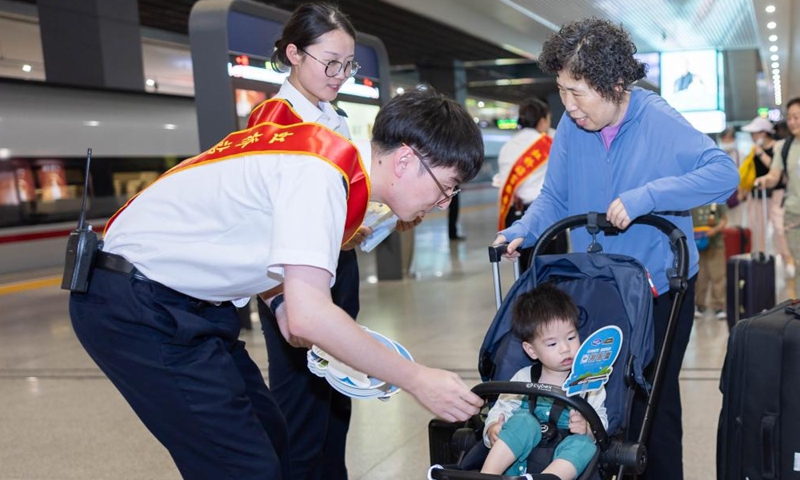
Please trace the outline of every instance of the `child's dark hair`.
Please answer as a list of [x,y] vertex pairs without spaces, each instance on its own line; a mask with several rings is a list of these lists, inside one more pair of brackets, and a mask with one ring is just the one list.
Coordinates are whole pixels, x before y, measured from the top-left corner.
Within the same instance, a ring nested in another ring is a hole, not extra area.
[[281,38],[275,42],[275,49],[271,57],[271,67],[277,72],[281,72],[284,66],[291,65],[286,53],[286,48],[289,44],[293,44],[302,51],[310,45],[315,44],[322,35],[335,30],[342,30],[354,39],[356,38],[356,31],[346,16],[335,6],[325,3],[306,3],[295,9],[292,15],[284,27]]
[[512,333],[523,341],[531,342],[548,325],[557,321],[571,321],[577,330],[579,312],[570,296],[558,288],[552,283],[546,282],[529,291],[519,295],[514,304],[512,315]]

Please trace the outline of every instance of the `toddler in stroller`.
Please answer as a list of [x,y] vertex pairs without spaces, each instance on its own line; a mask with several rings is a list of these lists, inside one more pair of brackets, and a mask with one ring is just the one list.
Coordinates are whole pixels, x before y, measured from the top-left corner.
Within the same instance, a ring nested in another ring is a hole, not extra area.
[[[562,480],[574,478],[585,469],[595,452],[594,438],[585,418],[576,410],[565,409],[548,398],[530,398],[517,395],[501,395],[489,412],[484,427],[484,444],[491,449],[481,470],[482,473],[521,475],[526,473],[529,455],[544,439],[546,444],[555,445],[552,462],[541,472]],[[512,331],[522,342],[523,351],[535,362],[529,367],[524,367],[515,373],[510,381],[529,382],[559,386],[565,383],[580,345],[578,334],[578,310],[568,295],[550,283],[543,283],[516,298],[512,314]],[[608,425],[605,406],[605,389],[601,386],[599,390],[589,392],[585,397],[601,419],[604,429]]]
[[[634,223],[656,227],[669,238],[674,258],[673,267],[669,271],[672,301],[672,313],[665,338],[656,357],[653,342],[652,307],[653,291],[648,272],[637,260],[623,255],[603,254],[599,242],[593,241],[587,253],[580,252],[561,255],[536,255],[550,239],[565,229],[585,226],[592,236],[625,234],[611,225],[602,214],[591,213],[565,218],[544,232],[534,249],[532,266],[511,287],[488,330],[480,351],[479,370],[484,382],[473,387],[473,392],[491,400],[502,394],[532,395],[549,398],[579,412],[586,419],[597,448],[587,467],[577,477],[582,480],[641,474],[646,466],[646,450],[644,446],[659,393],[665,355],[669,348],[688,279],[688,247],[683,232],[662,217],[649,215],[638,218]],[[507,381],[520,369],[532,365],[521,341],[512,331],[511,318],[515,299],[547,281],[572,298],[578,309],[578,328],[580,337],[585,338],[603,326],[614,325],[621,330],[623,341],[619,356],[605,388],[607,424],[584,398],[566,395],[564,391],[551,385]],[[489,451],[481,440],[485,417],[477,416],[465,424],[452,424],[438,420],[430,421],[429,432],[432,467],[427,475],[432,479],[461,479],[518,478],[538,479],[553,478],[538,474],[552,461],[552,457],[542,462],[535,448],[528,458],[527,475],[514,477],[478,473]],[[627,431],[633,397],[637,387],[647,393],[648,402],[641,430],[634,437],[639,441],[627,441]],[[490,246],[490,256],[495,268],[496,296],[499,302],[499,260],[503,251]],[[645,369],[654,357],[658,359],[652,367],[652,374],[645,378]]]

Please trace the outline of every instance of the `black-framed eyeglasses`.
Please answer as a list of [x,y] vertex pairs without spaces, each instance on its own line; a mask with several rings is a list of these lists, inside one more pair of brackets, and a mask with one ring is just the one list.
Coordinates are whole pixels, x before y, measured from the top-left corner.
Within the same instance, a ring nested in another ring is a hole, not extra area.
[[419,159],[422,165],[434,181],[442,193],[443,197],[441,200],[437,201],[435,205],[439,207],[443,207],[454,197],[461,191],[460,189],[453,187],[452,192],[448,194],[446,190],[434,174],[422,155],[414,148],[404,142],[402,145],[408,147]]
[[325,75],[331,78],[336,77],[340,72],[344,71],[344,77],[354,77],[361,66],[355,61],[349,61],[345,63],[336,60],[332,60],[325,62],[317,58],[303,49],[298,49],[321,64],[325,66]]

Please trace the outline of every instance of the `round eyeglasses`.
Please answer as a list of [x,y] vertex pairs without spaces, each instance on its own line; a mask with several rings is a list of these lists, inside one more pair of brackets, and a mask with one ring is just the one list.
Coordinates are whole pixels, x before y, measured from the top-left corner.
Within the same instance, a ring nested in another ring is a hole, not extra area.
[[327,77],[335,77],[343,71],[345,77],[354,77],[359,70],[360,66],[356,61],[349,61],[345,63],[336,60],[332,60],[325,62],[317,58],[303,49],[298,49],[302,52],[321,64],[325,66],[325,73]]
[[448,194],[447,190],[434,174],[431,168],[424,159],[424,158],[417,150],[406,143],[402,143],[402,145],[408,147],[417,157],[424,168],[434,181],[441,192],[443,197],[434,204],[440,208],[444,208],[455,196],[459,194],[461,190],[455,187],[452,187],[452,191]]

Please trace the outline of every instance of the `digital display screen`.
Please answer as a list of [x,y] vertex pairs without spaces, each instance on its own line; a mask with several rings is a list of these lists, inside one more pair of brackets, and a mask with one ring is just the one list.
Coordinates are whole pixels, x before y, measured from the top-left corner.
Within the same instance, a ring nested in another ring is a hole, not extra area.
[[648,53],[637,53],[633,55],[637,60],[643,63],[647,66],[647,71],[645,79],[657,88],[660,84],[660,54],[656,52],[652,52]]
[[[228,16],[228,33],[229,37],[228,44],[230,51],[269,60],[274,50],[274,44],[282,36],[283,24],[273,20],[257,17],[234,11]],[[357,77],[368,77],[376,80],[380,79],[378,57],[374,48],[366,45],[356,43],[355,47],[354,58],[361,65]]]
[[698,50],[696,51],[666,52],[661,53],[660,80],[661,96],[677,110],[682,112],[720,110],[719,102],[720,92],[719,86],[718,55],[717,50]]
[[233,11],[228,15],[228,47],[230,51],[269,59],[274,49],[274,44],[282,36],[283,24],[273,20],[258,17]]

